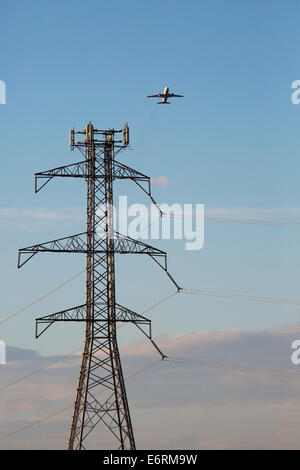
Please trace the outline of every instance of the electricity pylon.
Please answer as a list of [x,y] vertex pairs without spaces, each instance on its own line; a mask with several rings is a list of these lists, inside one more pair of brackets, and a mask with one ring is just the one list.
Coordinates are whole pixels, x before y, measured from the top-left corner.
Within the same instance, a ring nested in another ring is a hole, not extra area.
[[[116,335],[116,322],[130,322],[135,324],[149,339],[162,357],[165,357],[152,339],[150,320],[116,303],[115,294],[115,254],[146,254],[158,263],[167,274],[178,290],[181,290],[167,270],[166,253],[151,246],[114,231],[112,214],[113,198],[113,183],[115,179],[130,179],[146,192],[153,202],[149,177],[115,160],[116,155],[129,145],[129,129],[127,123],[123,130],[97,130],[90,122],[84,130],[77,131],[73,129],[70,134],[70,149],[78,148],[85,158],[83,161],[41,172],[35,174],[35,192],[39,192],[53,177],[67,177],[84,178],[87,184],[87,224],[85,232],[24,248],[19,250],[18,267],[22,266],[38,252],[86,253],[86,300],[85,304],[36,319],[36,338],[55,322],[64,321],[86,322],[85,342],[69,440],[68,448],[80,450],[88,447],[88,437],[97,424],[101,422],[112,432],[118,443],[118,449],[136,449]],[[84,140],[75,140],[77,134],[84,135]]]

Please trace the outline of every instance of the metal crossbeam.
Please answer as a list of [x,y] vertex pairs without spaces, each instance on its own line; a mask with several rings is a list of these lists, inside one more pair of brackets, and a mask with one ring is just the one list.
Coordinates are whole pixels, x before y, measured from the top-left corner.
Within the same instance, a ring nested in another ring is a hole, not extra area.
[[[52,178],[57,177],[91,178],[105,178],[104,162],[100,163],[95,174],[89,172],[87,162],[86,160],[75,163],[58,167],[46,171],[35,173],[35,193],[39,192]],[[153,203],[157,208],[160,214],[163,215],[161,210],[152,196],[151,191],[151,178],[115,160],[112,163],[112,175],[113,179],[129,179],[135,182],[150,198]]]
[[[36,338],[42,335],[50,326],[56,322],[66,322],[70,321],[75,322],[98,321],[107,321],[103,317],[96,320],[87,320],[87,305],[83,304],[75,307],[57,312],[56,313],[40,317],[36,319]],[[135,324],[146,325],[149,327],[149,337],[153,338],[152,337],[151,332],[151,320],[143,316],[136,313],[131,310],[116,303],[116,311],[115,322],[130,322]],[[96,307],[102,307],[102,313],[104,314],[106,311],[106,303],[98,303]],[[43,329],[39,331],[39,328],[42,324]]]
[[[19,250],[18,265],[19,268],[28,262],[35,254],[43,252],[80,253],[88,254],[89,250],[87,240],[88,234],[86,231],[81,233],[42,243],[23,248]],[[116,231],[112,240],[112,249],[115,253],[122,254],[146,254],[154,258],[163,258],[163,264],[159,263],[162,268],[166,270],[166,253],[161,250],[137,240],[119,234]],[[97,236],[97,232],[93,232],[94,240],[94,247],[93,251],[96,253],[107,253],[106,242],[106,238],[101,238]]]
[[[57,322],[89,322],[87,321],[102,322],[107,321],[105,318],[100,316],[97,320],[87,319],[87,305],[83,304],[72,308],[41,317],[36,319],[36,330],[35,337],[38,338],[53,324]],[[152,338],[152,327],[151,320],[117,303],[115,305],[115,323],[132,323],[150,340],[154,347],[163,359],[167,357],[159,348]],[[101,306],[99,313],[105,314],[106,310],[106,305],[103,303],[98,303],[97,307]],[[147,331],[143,328],[146,327]]]
[[[86,161],[81,161],[79,162],[67,165],[36,173],[35,176],[35,192],[40,191],[53,177],[63,177],[86,178],[92,177],[103,178],[105,177],[104,163],[100,164],[95,175],[90,174],[88,170],[88,166]],[[150,177],[147,176],[119,162],[113,161],[112,174],[113,178],[124,179],[131,179],[139,181],[145,181],[150,183]],[[39,186],[39,180],[45,181]]]

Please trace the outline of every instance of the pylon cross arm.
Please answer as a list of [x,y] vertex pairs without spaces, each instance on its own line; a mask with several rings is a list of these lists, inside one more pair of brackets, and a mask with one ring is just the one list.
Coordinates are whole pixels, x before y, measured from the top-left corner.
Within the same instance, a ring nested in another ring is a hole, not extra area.
[[58,167],[48,170],[36,173],[35,174],[35,193],[39,192],[53,177],[82,177],[80,178],[88,177],[88,170],[87,161],[81,161],[75,163]]
[[[83,232],[81,233],[42,243],[23,248],[19,250],[18,263],[18,269],[22,266],[37,253],[42,252],[84,253],[88,253],[87,242],[86,238],[88,232]],[[119,234],[116,231],[113,237],[113,248],[115,253],[124,254],[146,254],[152,257],[163,258],[163,263],[159,262],[159,263],[165,270],[166,266],[166,253],[159,249],[134,239]],[[107,238],[104,233],[104,236],[99,236],[95,243],[94,253],[107,253]],[[95,237],[97,237],[97,233],[95,233]]]
[[59,239],[53,240],[40,244],[33,245],[25,248],[19,249],[18,260],[18,269],[22,266],[32,258],[36,254],[40,252],[68,252],[72,253],[76,252],[85,253],[87,252],[86,245],[87,247],[86,238],[87,232],[83,232],[72,236],[64,237]]
[[[103,315],[98,316],[89,319],[87,316],[87,304],[83,304],[75,307],[57,312],[53,314],[47,315],[36,319],[36,325],[35,334],[36,338],[40,337],[54,322],[66,322],[70,321],[79,322],[107,322],[107,316]],[[166,357],[161,351],[153,340],[152,337],[152,331],[151,320],[121,305],[116,303],[115,316],[115,322],[126,322],[135,324],[138,328],[151,342],[155,348],[164,359]],[[100,303],[95,305],[96,307],[102,305]]]
[[[77,306],[48,315],[40,317],[36,319],[36,339],[54,323],[60,321],[69,322],[67,321],[84,322],[108,322],[106,311],[99,315],[97,315],[97,311],[91,319],[87,317],[87,304]],[[131,310],[116,303],[115,322],[129,322],[149,326],[149,336],[151,336],[151,320]],[[96,311],[100,304],[95,303]],[[42,326],[42,330],[38,327]]]
[[[100,179],[105,177],[105,168],[104,161],[102,158],[98,164],[95,174],[90,174],[89,171],[88,161],[86,160],[54,168],[44,171],[35,173],[35,193],[39,192],[53,177],[64,177],[87,178],[91,177]],[[138,182],[146,182],[149,189],[141,188],[149,194],[151,194],[150,185],[150,177],[140,172],[114,160],[112,170],[112,177],[116,179],[131,179]]]
[[[74,253],[89,253],[86,240],[87,232],[84,232],[70,236],[62,238],[20,249],[18,256],[18,268],[22,267],[25,264],[35,255],[40,252],[51,252]],[[114,253],[123,254],[145,254],[150,256],[165,272],[178,291],[181,289],[169,272],[167,266],[167,253],[157,248],[126,236],[119,234],[118,232],[114,232],[113,241],[113,249]],[[99,236],[94,248],[94,253],[108,253],[107,242],[107,238],[100,237]]]

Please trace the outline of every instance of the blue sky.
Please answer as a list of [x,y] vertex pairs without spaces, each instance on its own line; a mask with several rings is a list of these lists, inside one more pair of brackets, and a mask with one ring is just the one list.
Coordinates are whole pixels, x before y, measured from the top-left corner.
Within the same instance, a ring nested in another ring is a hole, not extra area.
[[[82,128],[91,120],[99,127],[122,127],[127,120],[131,128],[131,149],[119,156],[121,161],[155,178],[163,175],[169,180],[166,187],[154,186],[153,191],[158,202],[204,203],[207,211],[241,217],[299,220],[299,107],[291,103],[291,82],[300,78],[297,58],[299,38],[298,28],[299,2],[290,0],[288,5],[278,1],[190,1],[182,3],[167,1],[129,2],[65,1],[19,1],[1,6],[1,39],[0,78],[7,84],[7,104],[0,106],[0,145],[2,158],[0,220],[2,238],[1,251],[1,317],[8,315],[34,300],[84,267],[83,257],[48,255],[36,257],[19,272],[16,268],[17,248],[79,232],[84,228],[84,182],[55,180],[36,196],[33,190],[33,173],[82,159],[79,153],[69,153],[68,132],[71,127]],[[299,298],[298,285],[300,270],[297,228],[271,227],[214,223],[206,222],[204,249],[196,253],[184,251],[184,243],[179,241],[153,243],[168,251],[170,269],[180,284],[187,287],[268,296]],[[175,334],[206,330],[266,328],[298,320],[297,306],[251,303],[201,297],[182,296],[172,299],[153,314],[155,333]],[[33,338],[33,318],[83,302],[84,282],[83,277],[2,327],[0,337],[10,345],[35,348],[42,353],[67,352],[80,345],[81,331],[57,325],[38,341]],[[118,261],[118,301],[139,312],[172,291],[170,284],[150,261],[127,257]],[[156,106],[155,100],[147,100],[146,95],[160,91],[167,83],[173,92],[184,94],[185,98],[166,106]],[[119,185],[118,194],[127,194],[136,202],[146,202],[145,196],[128,182]],[[58,215],[52,218],[32,216],[41,209]],[[136,341],[137,337],[129,331],[120,338],[125,343]]]

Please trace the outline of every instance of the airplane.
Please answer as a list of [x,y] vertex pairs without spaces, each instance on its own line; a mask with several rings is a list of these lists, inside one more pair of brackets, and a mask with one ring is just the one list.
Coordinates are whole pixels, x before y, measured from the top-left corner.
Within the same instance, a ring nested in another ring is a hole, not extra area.
[[169,88],[167,85],[164,89],[163,93],[161,93],[154,95],[150,95],[146,96],[149,98],[156,97],[161,98],[161,101],[156,104],[169,104],[171,103],[167,101],[168,98],[177,97],[183,97],[183,95],[177,95],[173,93],[169,93]]

